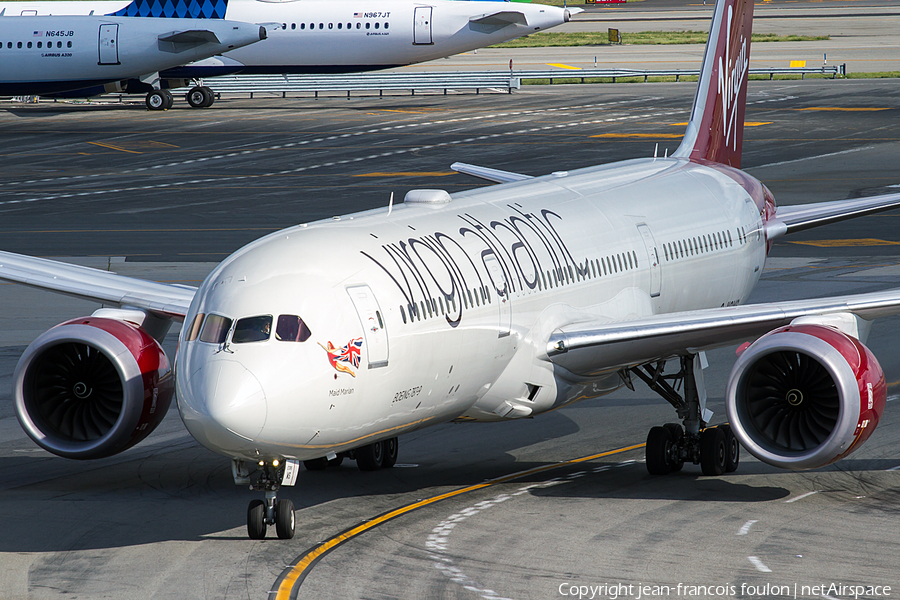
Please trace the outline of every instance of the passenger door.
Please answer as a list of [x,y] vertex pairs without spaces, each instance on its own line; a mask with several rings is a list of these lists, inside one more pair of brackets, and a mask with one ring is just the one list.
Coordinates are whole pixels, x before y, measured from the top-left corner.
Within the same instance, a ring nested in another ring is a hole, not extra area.
[[346,288],[356,309],[363,328],[369,369],[387,366],[389,355],[388,340],[384,318],[374,295],[367,284]]
[[118,42],[117,38],[118,30],[118,24],[104,24],[100,26],[99,37],[99,65],[120,65],[118,57]]
[[433,44],[432,31],[432,7],[416,7],[414,11],[414,39],[413,43],[416,45],[429,45]]
[[649,261],[651,282],[650,287],[650,297],[656,297],[660,296],[661,279],[661,270],[658,252],[654,237],[648,225],[642,223],[636,226],[642,237]]

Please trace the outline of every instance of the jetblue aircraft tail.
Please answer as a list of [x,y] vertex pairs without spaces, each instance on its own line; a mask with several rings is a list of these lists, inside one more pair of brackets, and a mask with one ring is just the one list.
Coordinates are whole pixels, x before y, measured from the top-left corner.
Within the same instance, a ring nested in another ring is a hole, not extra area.
[[749,61],[749,55],[753,13],[753,0],[728,0],[718,3],[713,17],[690,120],[682,143],[673,155],[698,160],[706,160],[740,168]]
[[225,19],[228,0],[133,0],[129,5],[107,16],[134,17],[181,18],[204,19]]

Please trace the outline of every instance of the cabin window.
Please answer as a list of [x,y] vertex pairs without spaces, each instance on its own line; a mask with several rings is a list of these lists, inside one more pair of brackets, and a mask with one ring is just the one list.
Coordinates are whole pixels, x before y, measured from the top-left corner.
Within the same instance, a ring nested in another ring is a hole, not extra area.
[[617,254],[618,263],[620,270],[624,271],[625,269],[623,263],[622,255],[620,253],[618,256]]
[[319,28],[320,30],[324,29],[324,23],[319,23]]
[[360,29],[361,27],[361,23],[357,22],[356,25],[356,29]]
[[375,22],[374,25],[374,27],[376,30],[379,29],[380,25],[378,22]]
[[339,22],[337,25],[337,27],[339,30],[343,28],[343,23]]
[[292,23],[291,25],[291,29],[294,30],[296,30],[297,26],[296,23]]
[[329,30],[333,29],[334,26],[333,23],[329,23],[328,26]]
[[384,25],[384,29],[388,29],[389,27],[389,23],[385,22]]
[[32,42],[30,41],[28,42],[27,43],[27,48],[32,48]]
[[72,41],[68,41],[67,44],[67,48],[72,48]]
[[265,315],[243,318],[237,321],[232,336],[232,342],[236,344],[255,342],[266,341],[270,338],[272,323],[272,316]]
[[309,339],[311,335],[311,331],[305,323],[299,316],[293,315],[280,315],[277,319],[275,340],[290,342],[304,342]]
[[399,306],[402,318],[403,323],[406,324],[407,322],[406,312],[405,311],[402,305]]
[[592,260],[590,263],[591,268],[593,272],[593,277],[597,278],[597,272],[595,263]]
[[199,338],[201,342],[220,344],[224,343],[228,332],[231,328],[232,320],[220,315],[210,314],[206,319]]
[[37,42],[37,48],[42,48],[42,42],[38,41],[40,42]]
[[191,324],[186,337],[186,341],[192,341],[196,340],[199,335],[204,316],[206,316],[202,313],[198,313],[194,318]]
[[300,24],[300,29],[303,30],[305,30],[306,26],[305,22]]
[[287,29],[287,25],[286,23],[282,23],[282,29],[285,30]]
[[444,308],[444,304],[443,299],[439,297],[438,300],[439,305],[441,314],[446,314],[446,312]]
[[367,30],[370,29],[371,24],[367,22],[365,25],[365,27]]
[[733,245],[733,240],[730,231],[731,230],[727,231],[728,239],[728,245],[731,246]]

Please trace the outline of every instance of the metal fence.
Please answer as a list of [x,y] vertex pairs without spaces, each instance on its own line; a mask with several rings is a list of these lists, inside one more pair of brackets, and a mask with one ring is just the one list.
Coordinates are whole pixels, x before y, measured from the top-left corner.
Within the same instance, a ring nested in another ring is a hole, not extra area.
[[[249,94],[251,98],[256,94],[280,94],[283,98],[290,94],[311,93],[318,97],[320,93],[342,92],[350,97],[353,92],[378,92],[380,96],[386,91],[409,91],[413,96],[418,91],[441,91],[445,94],[450,90],[493,90],[511,93],[513,89],[519,89],[523,80],[548,80],[551,84],[558,80],[585,80],[606,79],[613,81],[629,78],[642,78],[646,82],[649,78],[674,77],[677,82],[683,77],[700,75],[698,70],[684,69],[667,70],[591,69],[568,70],[555,69],[549,70],[480,71],[468,72],[407,72],[328,75],[238,75],[218,77],[207,81],[217,94]],[[749,70],[751,75],[768,75],[771,80],[777,74],[800,75],[803,79],[807,73],[835,77],[846,74],[846,65],[815,68],[754,68]],[[187,91],[186,87],[175,92]]]

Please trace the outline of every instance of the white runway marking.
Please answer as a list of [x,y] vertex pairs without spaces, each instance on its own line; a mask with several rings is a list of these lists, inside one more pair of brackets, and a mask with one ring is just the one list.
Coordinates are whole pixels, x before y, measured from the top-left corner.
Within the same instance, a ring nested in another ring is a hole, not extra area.
[[769,568],[764,564],[762,562],[758,557],[754,556],[749,556],[748,559],[755,567],[758,571],[766,573],[772,572],[770,568]]
[[[464,521],[516,496],[524,495],[537,488],[544,489],[565,483],[586,475],[589,471],[579,471],[564,477],[560,476],[540,483],[534,483],[520,487],[516,492],[501,494],[491,499],[478,502],[444,518],[431,532],[426,538],[425,547],[428,558],[432,560],[433,566],[451,581],[486,600],[513,600],[499,596],[495,590],[482,586],[468,576],[458,567],[454,565],[454,561],[448,554],[448,539],[455,527]],[[628,460],[615,464],[594,468],[592,472],[597,472],[615,467],[633,466],[636,461]]]
[[796,497],[790,499],[785,501],[785,503],[792,503],[800,500],[807,497],[815,494],[819,492],[817,491],[813,491],[806,493]]
[[737,535],[747,535],[751,526],[759,521],[757,520],[748,520],[739,530]]
[[875,146],[866,146],[868,147],[855,148],[842,151],[813,156],[766,164],[748,168],[747,170],[757,169],[794,163],[803,161],[812,160],[863,151],[873,149]]
[[[177,167],[191,163],[259,153],[297,144],[320,143],[338,137],[334,136],[328,138],[323,137],[270,147],[264,147],[208,157],[155,165],[120,171],[117,176],[145,170]],[[511,131],[466,139],[462,143],[470,143],[474,141],[547,130],[563,127],[635,120],[647,118],[649,114],[638,114],[591,120],[579,120],[563,125],[550,125],[544,127]],[[531,114],[595,108],[649,101],[659,99],[650,97],[632,100],[571,107],[529,110]],[[388,127],[378,130],[362,131],[351,134],[351,137],[382,131],[395,130],[406,127],[434,125],[486,119],[485,115],[472,117]],[[171,182],[152,186],[130,187],[109,190],[85,191],[78,196],[85,196],[109,193],[119,193],[143,189],[152,189],[186,185],[186,182]],[[461,142],[456,140],[442,143],[397,150],[391,153],[375,154],[366,157],[373,160],[386,156],[413,153],[428,149],[450,146]],[[49,196],[24,198],[0,201],[0,205],[11,205],[58,199],[62,197],[58,194]],[[300,167],[291,170],[260,174],[254,177],[266,177],[279,174],[296,173],[319,168],[327,165],[318,164]],[[247,179],[247,175],[239,177],[223,177],[206,181],[224,183],[231,181]],[[85,176],[66,176],[51,180],[57,182],[77,179]],[[685,111],[680,109],[657,114],[674,115]],[[5,188],[30,182],[13,182],[4,183]],[[96,173],[88,176],[92,178],[108,175]],[[20,196],[27,196],[31,193],[21,193]]]

